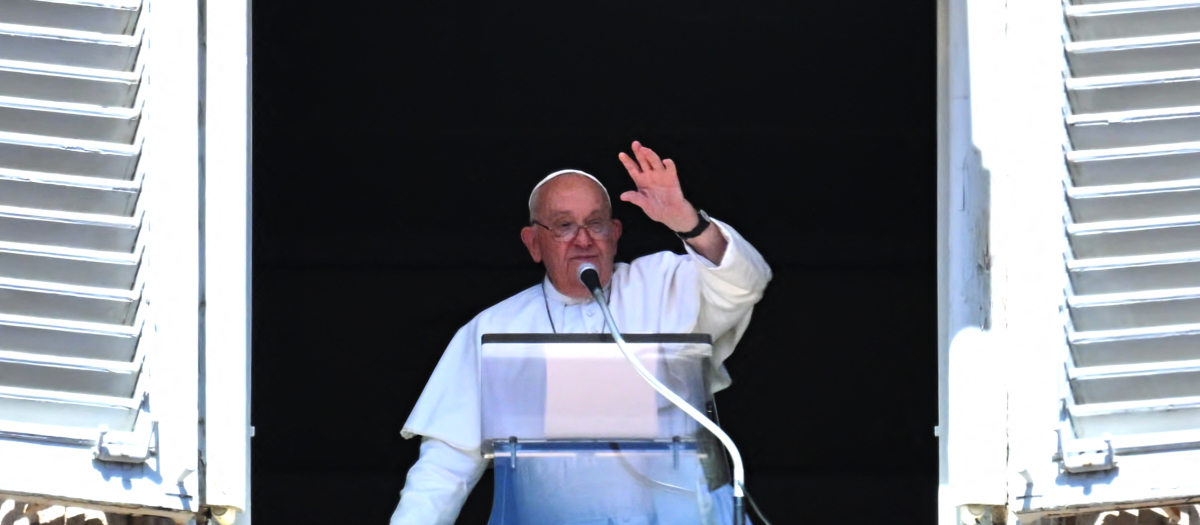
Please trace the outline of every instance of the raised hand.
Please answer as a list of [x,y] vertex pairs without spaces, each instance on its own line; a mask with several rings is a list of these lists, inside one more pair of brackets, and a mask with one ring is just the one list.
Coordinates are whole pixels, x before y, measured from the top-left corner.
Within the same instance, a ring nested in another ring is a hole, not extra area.
[[698,223],[697,211],[683,196],[674,162],[670,159],[663,160],[653,151],[634,140],[632,144],[633,158],[621,151],[618,156],[637,186],[637,191],[627,191],[620,196],[621,200],[637,205],[652,219],[678,232],[691,231]]

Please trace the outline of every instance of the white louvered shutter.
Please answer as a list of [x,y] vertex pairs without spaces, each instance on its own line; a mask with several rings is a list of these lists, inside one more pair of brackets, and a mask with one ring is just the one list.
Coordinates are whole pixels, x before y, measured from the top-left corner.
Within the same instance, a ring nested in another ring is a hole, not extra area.
[[1065,81],[1071,110],[1066,122],[1073,150],[1066,154],[1073,178],[1067,190],[1072,220],[1068,228],[1072,257],[1068,262],[1073,294],[1069,295],[1071,358],[1068,362],[1070,393],[1068,407],[1076,436],[1093,439],[1107,433],[1124,438],[1117,443],[1155,442],[1161,445],[1200,446],[1200,281],[1200,2],[1150,0],[1133,2],[1087,3],[1065,7],[1072,40],[1065,45],[1072,76]]
[[[169,153],[174,140],[185,144],[190,140],[171,131],[170,114],[194,114],[199,102],[169,111],[162,103],[170,97],[153,80],[167,78],[162,65],[173,61],[195,70],[196,56],[172,56],[169,45],[154,53],[155,28],[160,38],[173,27],[140,0],[0,0],[0,465],[0,498],[37,499],[103,507],[140,507],[143,513],[185,515],[197,505],[196,456],[196,336],[182,335],[192,346],[175,344],[181,337],[164,332],[163,304],[171,304],[168,290],[196,288],[199,278],[155,262],[172,255],[163,227],[174,209],[189,209],[171,201],[188,192],[169,189],[171,177],[188,180],[186,170],[174,169]],[[198,189],[193,187],[191,209],[195,209]]]
[[1065,24],[1064,125],[1070,143],[1066,151],[1066,268],[1069,278],[1064,319],[1067,341],[1060,392],[1062,412],[1056,470],[1035,472],[1026,488],[1009,485],[1023,510],[1063,515],[1120,507],[1157,506],[1200,496],[1200,353],[1200,2],[1173,0],[1116,1],[1074,0],[1062,6]]

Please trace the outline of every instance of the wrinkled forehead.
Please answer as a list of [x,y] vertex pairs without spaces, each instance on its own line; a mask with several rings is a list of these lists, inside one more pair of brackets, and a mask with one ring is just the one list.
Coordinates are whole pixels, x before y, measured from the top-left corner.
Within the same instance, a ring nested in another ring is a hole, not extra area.
[[576,170],[562,170],[553,173],[541,180],[534,188],[530,195],[528,205],[531,216],[536,211],[535,208],[541,199],[539,197],[540,193],[545,193],[543,187],[562,176],[568,175],[575,176],[570,178],[584,178],[594,184],[595,186],[604,197],[605,203],[610,210],[611,208],[611,200],[606,188],[593,176],[584,172]]

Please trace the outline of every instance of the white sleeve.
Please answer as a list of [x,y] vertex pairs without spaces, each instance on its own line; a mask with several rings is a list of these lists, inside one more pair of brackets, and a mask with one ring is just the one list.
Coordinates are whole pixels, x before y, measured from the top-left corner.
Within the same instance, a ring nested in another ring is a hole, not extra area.
[[721,221],[712,219],[713,224],[728,243],[720,264],[715,264],[697,252],[687,242],[683,243],[686,251],[698,262],[700,271],[702,297],[715,308],[727,310],[739,310],[751,307],[761,298],[762,294],[772,277],[772,271],[759,252],[734,229]]
[[730,385],[730,379],[721,364],[732,354],[737,343],[748,326],[754,305],[760,300],[772,276],[772,271],[759,252],[728,224],[712,219],[713,224],[726,239],[727,247],[719,266],[701,255],[685,242],[684,247],[697,263],[701,304],[695,332],[713,334],[713,365],[718,368],[714,377],[709,377],[714,393]]
[[468,451],[455,448],[438,439],[423,437],[418,461],[409,469],[404,487],[401,491],[401,499],[390,520],[390,525],[453,525],[467,497],[486,469],[487,463],[478,450]]

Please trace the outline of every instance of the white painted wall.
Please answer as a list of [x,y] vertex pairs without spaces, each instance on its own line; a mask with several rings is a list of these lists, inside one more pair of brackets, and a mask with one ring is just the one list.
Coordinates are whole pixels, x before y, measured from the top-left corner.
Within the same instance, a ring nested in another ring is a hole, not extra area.
[[992,306],[993,276],[990,272],[989,232],[991,173],[1002,159],[994,147],[999,140],[992,124],[1000,115],[997,101],[1001,96],[993,80],[1000,76],[998,58],[1003,42],[1003,3],[979,0],[946,0],[939,5],[939,325],[939,441],[940,447],[939,524],[956,524],[965,506],[1004,504],[1004,394],[1001,374],[993,373],[1001,364],[991,329],[997,318]]
[[1057,375],[1065,343],[1060,310],[1064,280],[1061,180],[1066,174],[1062,156],[1061,5],[1031,0],[947,0],[943,37],[946,43],[938,59],[945,71],[941,144],[947,194],[939,204],[946,207],[941,261],[944,267],[942,366],[941,383],[943,418],[943,455],[940,524],[950,524],[963,505],[1027,505],[1024,479],[1016,473],[1039,458],[1039,467],[1049,465],[1057,441],[1045,434],[1056,421]]
[[939,456],[938,525],[953,525],[953,507],[949,505],[949,481],[947,439],[943,437],[948,431],[948,357],[949,287],[948,260],[949,228],[948,224],[949,206],[949,157],[948,153],[949,95],[949,0],[937,0],[937,144],[937,237],[938,321],[938,384],[939,408],[938,426],[933,430],[939,441]]

